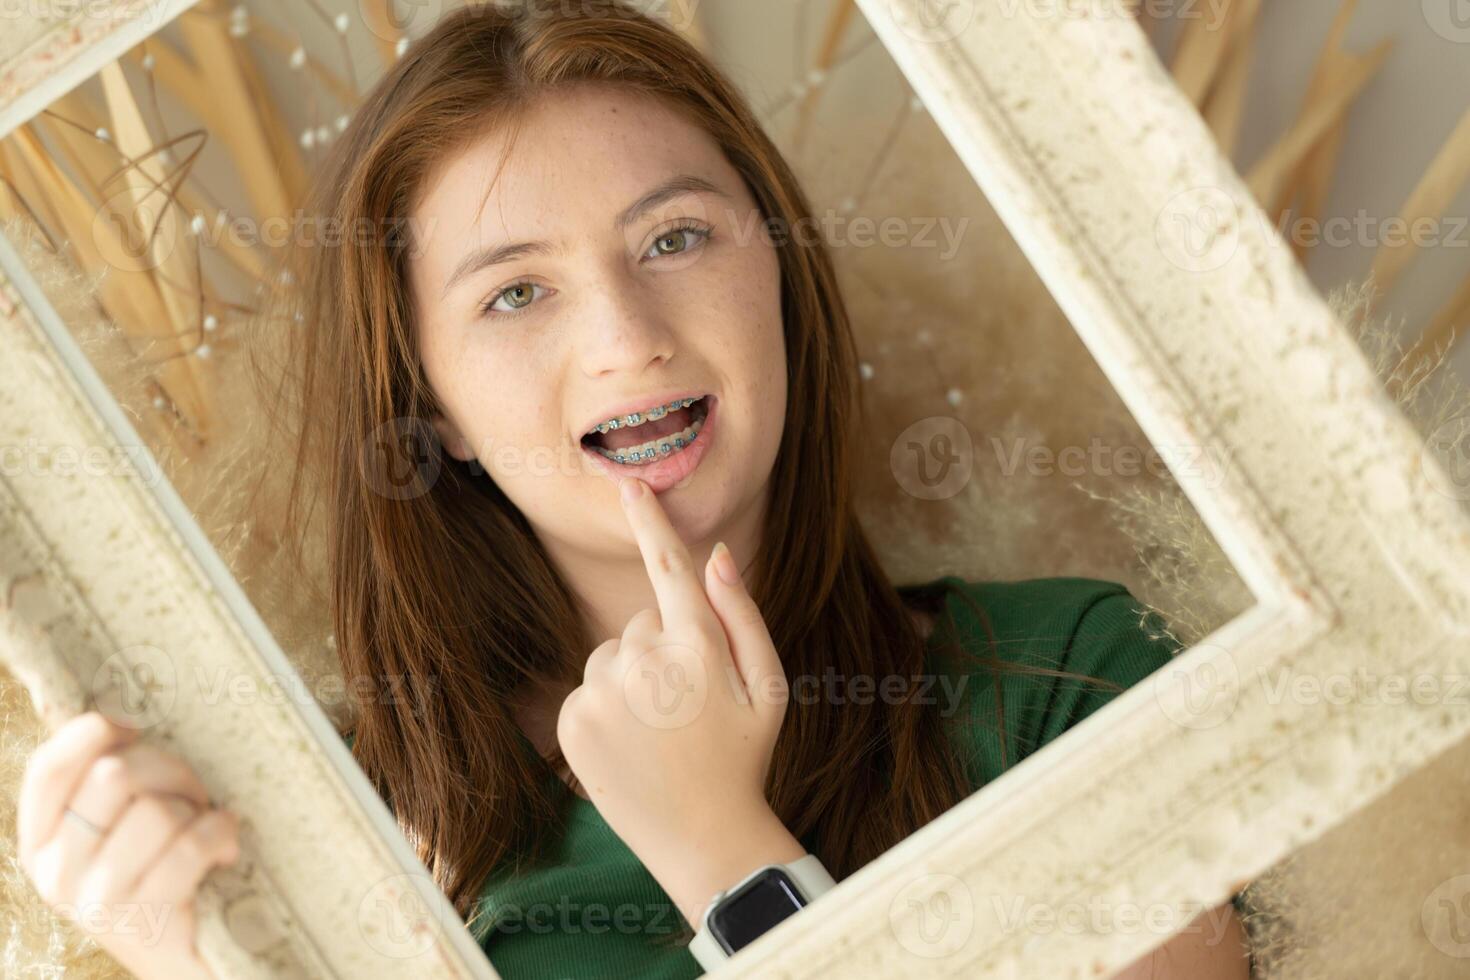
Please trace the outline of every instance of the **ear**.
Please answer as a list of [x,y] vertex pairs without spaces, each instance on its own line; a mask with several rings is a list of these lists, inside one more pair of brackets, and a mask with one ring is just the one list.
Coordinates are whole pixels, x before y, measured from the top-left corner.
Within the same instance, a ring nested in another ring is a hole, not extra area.
[[434,413],[431,422],[439,439],[447,452],[456,459],[463,462],[468,462],[476,457],[468,442],[454,425],[446,417],[439,413]]

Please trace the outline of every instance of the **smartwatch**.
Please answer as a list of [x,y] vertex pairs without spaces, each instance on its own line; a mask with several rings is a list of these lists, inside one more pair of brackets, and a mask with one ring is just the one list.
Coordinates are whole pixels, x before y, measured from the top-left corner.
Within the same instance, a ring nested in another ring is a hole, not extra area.
[[808,854],[790,863],[768,865],[757,869],[732,887],[717,894],[706,907],[701,926],[687,948],[705,970],[709,971],[782,921],[811,903],[816,897],[835,886],[835,882],[815,855]]

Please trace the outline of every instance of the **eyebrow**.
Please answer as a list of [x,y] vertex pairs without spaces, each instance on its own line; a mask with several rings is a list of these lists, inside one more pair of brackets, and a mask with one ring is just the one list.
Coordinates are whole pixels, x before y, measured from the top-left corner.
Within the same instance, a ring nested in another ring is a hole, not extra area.
[[[621,212],[614,221],[614,228],[622,230],[649,212],[670,200],[685,194],[707,192],[732,200],[729,194],[707,179],[693,175],[680,174],[658,185],[640,197]],[[486,268],[531,255],[547,254],[552,247],[544,241],[529,241],[508,243],[471,252],[462,259],[446,281],[441,296],[441,300],[462,280]]]

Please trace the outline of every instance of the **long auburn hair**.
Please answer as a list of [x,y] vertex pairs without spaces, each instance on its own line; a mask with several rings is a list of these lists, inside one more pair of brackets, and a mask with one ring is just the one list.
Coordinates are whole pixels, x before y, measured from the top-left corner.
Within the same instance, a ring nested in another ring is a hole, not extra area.
[[[406,266],[411,235],[346,247],[298,248],[287,256],[282,297],[290,323],[280,385],[272,399],[294,443],[286,521],[299,545],[316,504],[321,504],[331,617],[343,674],[354,685],[406,677],[433,691],[431,698],[362,697],[351,725],[353,753],[458,914],[469,917],[486,878],[504,864],[530,863],[563,821],[571,791],[549,774],[564,767],[560,751],[543,760],[522,736],[510,710],[519,691],[538,682],[579,680],[583,659],[600,639],[589,635],[573,595],[521,514],[478,465],[442,453],[427,422],[437,406],[418,359]],[[660,97],[710,133],[746,182],[765,217],[795,228],[811,211],[788,165],[733,86],[676,31],[613,0],[530,0],[462,6],[413,44],[366,96],[317,173],[304,211],[335,228],[403,229],[433,164],[498,126],[510,125],[533,96],[572,82],[613,83]],[[893,586],[855,517],[853,469],[862,407],[854,339],[825,246],[787,241],[778,247],[790,395],[760,544],[748,583],[790,676],[923,676],[927,649],[904,604],[943,616],[943,590]],[[815,832],[825,866],[840,880],[972,792],[937,711],[912,695],[900,703],[789,703],[766,785],[770,806],[796,837]],[[1081,676],[1014,665],[993,656],[971,660],[1002,669]]]

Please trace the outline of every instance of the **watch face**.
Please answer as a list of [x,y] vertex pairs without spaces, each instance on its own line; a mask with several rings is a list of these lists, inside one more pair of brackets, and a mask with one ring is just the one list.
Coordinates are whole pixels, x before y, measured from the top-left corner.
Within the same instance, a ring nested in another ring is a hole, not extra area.
[[806,905],[790,876],[780,868],[764,868],[761,873],[723,898],[709,914],[708,923],[711,935],[731,955]]

